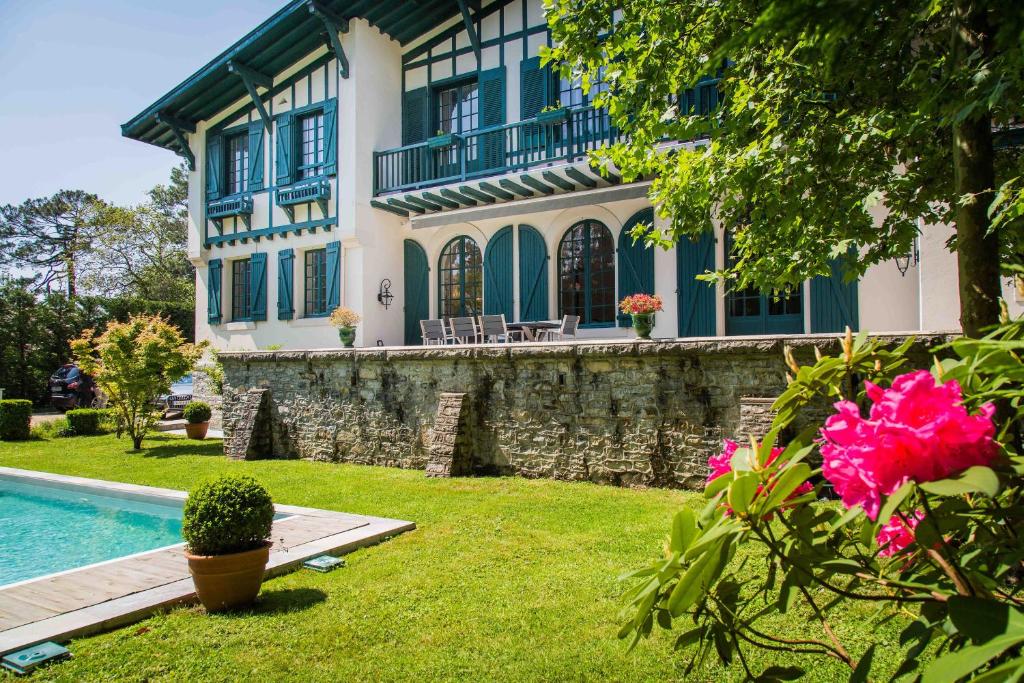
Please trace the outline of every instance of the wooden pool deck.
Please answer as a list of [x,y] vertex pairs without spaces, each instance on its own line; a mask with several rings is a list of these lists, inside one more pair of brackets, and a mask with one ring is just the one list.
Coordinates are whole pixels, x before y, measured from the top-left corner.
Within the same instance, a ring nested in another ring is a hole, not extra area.
[[[62,642],[72,638],[113,628],[140,620],[163,608],[196,600],[184,553],[183,543],[0,587],[0,655],[47,640]],[[273,545],[267,569],[267,577],[287,572],[309,558],[324,554],[340,555],[415,528],[412,522],[277,504],[276,509],[281,517],[274,522],[272,533]],[[14,476],[21,480],[67,487],[86,486],[104,494],[127,498],[156,497],[179,501],[185,499],[185,492],[0,467],[0,475]]]

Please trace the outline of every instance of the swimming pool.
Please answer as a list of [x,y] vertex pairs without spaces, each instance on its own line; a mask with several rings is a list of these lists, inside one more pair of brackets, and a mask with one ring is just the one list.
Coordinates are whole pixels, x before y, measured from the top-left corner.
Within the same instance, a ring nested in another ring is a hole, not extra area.
[[130,496],[108,495],[94,489],[0,475],[0,586],[181,543],[182,502],[178,500]]

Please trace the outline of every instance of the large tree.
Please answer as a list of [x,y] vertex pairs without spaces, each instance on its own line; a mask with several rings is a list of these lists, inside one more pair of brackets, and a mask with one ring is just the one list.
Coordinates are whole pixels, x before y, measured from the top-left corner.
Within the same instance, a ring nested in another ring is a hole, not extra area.
[[[843,258],[851,277],[875,263],[908,253],[920,230],[945,221],[957,227],[951,246],[959,262],[960,318],[965,332],[972,335],[999,319],[1000,265],[1020,273],[1023,165],[1011,146],[1001,150],[1001,140],[1012,140],[1024,115],[1024,7],[1016,0],[718,0],[549,0],[548,17],[557,46],[547,55],[569,75],[582,76],[585,85],[602,71],[609,88],[596,103],[607,108],[626,141],[598,155],[601,163],[613,162],[627,179],[653,175],[651,198],[671,224],[670,234],[649,235],[664,244],[711,229],[714,219],[732,231],[735,261],[719,276],[767,290],[784,290],[815,274],[828,274],[831,259]],[[724,103],[709,114],[700,104],[710,88]],[[882,202],[886,211],[880,222],[869,211]],[[702,142],[680,146],[662,144],[666,140]]]
[[52,283],[61,283],[69,297],[75,297],[78,291],[79,267],[82,256],[90,249],[92,240],[100,230],[108,206],[95,195],[78,190],[61,190],[51,197],[27,200],[19,206],[7,205],[0,207],[0,266],[12,266],[18,270],[30,272],[36,290],[49,290]]

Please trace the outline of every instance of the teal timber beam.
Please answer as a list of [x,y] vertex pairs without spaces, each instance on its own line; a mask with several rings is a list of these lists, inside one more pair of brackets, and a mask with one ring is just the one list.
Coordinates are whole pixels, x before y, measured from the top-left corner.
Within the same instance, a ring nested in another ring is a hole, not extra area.
[[411,194],[407,194],[404,199],[407,203],[415,205],[431,211],[438,211],[442,210],[442,206]]
[[195,158],[193,153],[190,148],[183,131],[194,132],[196,127],[167,114],[160,113],[156,115],[156,120],[169,126],[179,148],[179,155],[185,158],[189,171],[195,171]]
[[545,180],[567,191],[573,191],[576,189],[574,185],[552,171],[545,171],[542,175]]
[[479,185],[480,190],[484,191],[504,200],[512,200],[516,197],[511,193],[501,189],[488,182],[480,182]]
[[546,195],[554,194],[555,189],[530,175],[525,174],[521,176],[521,181],[532,188]]
[[375,200],[371,200],[370,204],[375,208],[383,210],[405,218],[409,218],[409,212],[400,208]]
[[596,180],[574,167],[570,167],[565,170],[565,174],[572,179],[591,189],[597,186]]
[[307,5],[309,13],[321,19],[327,31],[332,50],[339,63],[339,69],[341,77],[347,79],[349,75],[349,62],[339,37],[339,33],[347,33],[349,29],[349,20],[339,17],[328,10],[315,0],[308,0]]
[[481,47],[479,37],[476,31],[473,18],[470,13],[465,0],[457,0],[462,16],[463,20],[469,39],[474,51],[479,69],[481,64]]
[[474,206],[478,205],[478,201],[464,194],[458,193],[448,188],[442,188],[439,194],[448,199],[469,206]]
[[423,192],[422,197],[436,204],[452,209],[460,208],[459,203],[443,197],[431,192]]
[[387,203],[394,207],[398,207],[407,211],[419,213],[425,213],[426,209],[395,198],[388,198]]
[[493,203],[496,201],[495,197],[489,195],[467,185],[462,185],[459,189],[460,192],[474,199],[487,203]]
[[269,134],[272,129],[271,119],[263,102],[257,91],[257,86],[265,88],[269,91],[273,91],[273,78],[256,71],[239,62],[231,61],[228,64],[228,70],[241,78],[264,124],[266,130]]
[[526,197],[532,197],[536,194],[531,190],[507,178],[499,179],[499,184],[504,188],[521,196]]

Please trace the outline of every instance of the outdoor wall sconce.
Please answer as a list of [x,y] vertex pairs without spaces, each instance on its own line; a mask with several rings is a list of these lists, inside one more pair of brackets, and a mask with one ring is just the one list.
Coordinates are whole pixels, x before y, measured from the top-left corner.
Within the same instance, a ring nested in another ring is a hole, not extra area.
[[920,259],[920,255],[917,241],[915,237],[911,252],[895,258],[896,266],[903,278],[911,266],[918,266]]
[[391,281],[386,278],[381,281],[378,294],[377,295],[377,300],[383,305],[385,309],[388,309],[394,297],[395,296],[390,293]]

